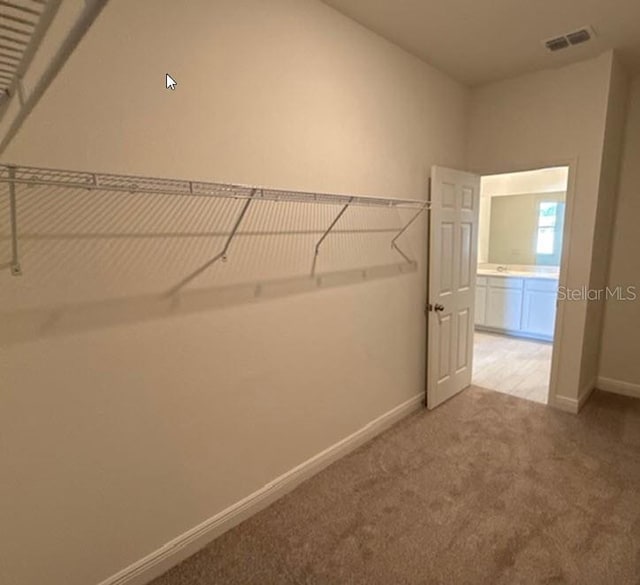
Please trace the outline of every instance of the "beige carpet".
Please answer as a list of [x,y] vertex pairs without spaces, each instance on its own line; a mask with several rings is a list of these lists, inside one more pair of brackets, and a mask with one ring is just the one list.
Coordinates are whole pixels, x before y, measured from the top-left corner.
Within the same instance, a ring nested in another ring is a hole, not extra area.
[[367,445],[339,461],[266,510],[238,526],[159,579],[153,585],[297,584],[322,585],[399,585],[403,584],[442,585],[503,585],[540,584],[613,585],[640,584],[640,401],[596,392],[578,417],[504,394],[472,388],[435,411],[412,415]]

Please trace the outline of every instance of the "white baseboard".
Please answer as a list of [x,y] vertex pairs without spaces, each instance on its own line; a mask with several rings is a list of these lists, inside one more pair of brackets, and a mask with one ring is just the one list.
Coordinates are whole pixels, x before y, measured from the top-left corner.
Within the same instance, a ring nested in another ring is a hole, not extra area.
[[596,380],[595,378],[586,385],[581,389],[578,399],[578,413],[586,403],[595,389],[596,389]]
[[623,395],[636,398],[640,398],[640,384],[632,383],[614,379],[603,377],[599,377],[597,381],[597,388],[604,391]]
[[424,403],[424,395],[422,392],[370,422],[357,431],[285,473],[258,490],[195,527],[172,540],[150,554],[103,581],[98,585],[145,585],[191,555],[222,534],[269,505],[321,470],[379,434],[393,424],[419,408]]
[[507,336],[509,337],[553,343],[554,339],[553,336],[542,335],[542,334],[529,333],[521,331],[496,328],[483,325],[475,324],[475,330]]
[[550,398],[550,405],[558,409],[569,413],[576,414],[578,413],[578,400],[573,398],[558,395]]
[[596,386],[596,381],[594,380],[585,385],[579,392],[578,398],[572,398],[560,395],[553,396],[550,401],[551,405],[560,410],[574,414],[578,414],[591,395]]

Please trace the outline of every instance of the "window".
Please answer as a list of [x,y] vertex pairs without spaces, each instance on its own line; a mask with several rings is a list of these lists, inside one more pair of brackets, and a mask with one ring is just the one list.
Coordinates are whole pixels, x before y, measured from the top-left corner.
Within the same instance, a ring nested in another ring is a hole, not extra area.
[[541,202],[539,206],[538,221],[536,252],[539,255],[553,255],[555,252],[556,236],[560,202]]

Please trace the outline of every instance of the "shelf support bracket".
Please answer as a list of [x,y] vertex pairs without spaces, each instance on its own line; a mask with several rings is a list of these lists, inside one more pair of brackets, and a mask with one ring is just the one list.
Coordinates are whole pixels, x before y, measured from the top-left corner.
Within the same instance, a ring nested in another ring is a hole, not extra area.
[[396,251],[404,258],[407,263],[412,263],[411,259],[401,250],[397,244],[397,241],[404,233],[418,218],[428,207],[428,204],[425,204],[399,231],[391,241],[391,247]]
[[222,250],[211,259],[185,278],[170,290],[171,295],[176,293],[194,279],[220,260],[227,262],[227,254],[234,239],[258,190],[253,188],[249,197],[244,204],[235,222]]
[[315,251],[312,265],[311,274],[313,276],[315,276],[316,265],[321,245],[351,204],[354,198],[350,198],[348,203],[344,205],[341,210],[335,218],[317,243],[315,247]]
[[9,167],[8,172],[10,181],[9,182],[9,200],[10,216],[12,257],[10,266],[11,274],[14,276],[19,276],[23,274],[19,260],[18,239],[17,212],[17,206],[15,178],[15,167]]

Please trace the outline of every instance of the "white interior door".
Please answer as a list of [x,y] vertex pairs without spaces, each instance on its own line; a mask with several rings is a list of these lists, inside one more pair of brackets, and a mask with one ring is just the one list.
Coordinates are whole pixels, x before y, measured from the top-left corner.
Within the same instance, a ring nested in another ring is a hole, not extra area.
[[431,204],[430,222],[428,308],[427,403],[429,409],[434,408],[471,384],[472,374],[475,295],[477,264],[480,191],[480,177],[470,173],[434,166],[431,175]]

